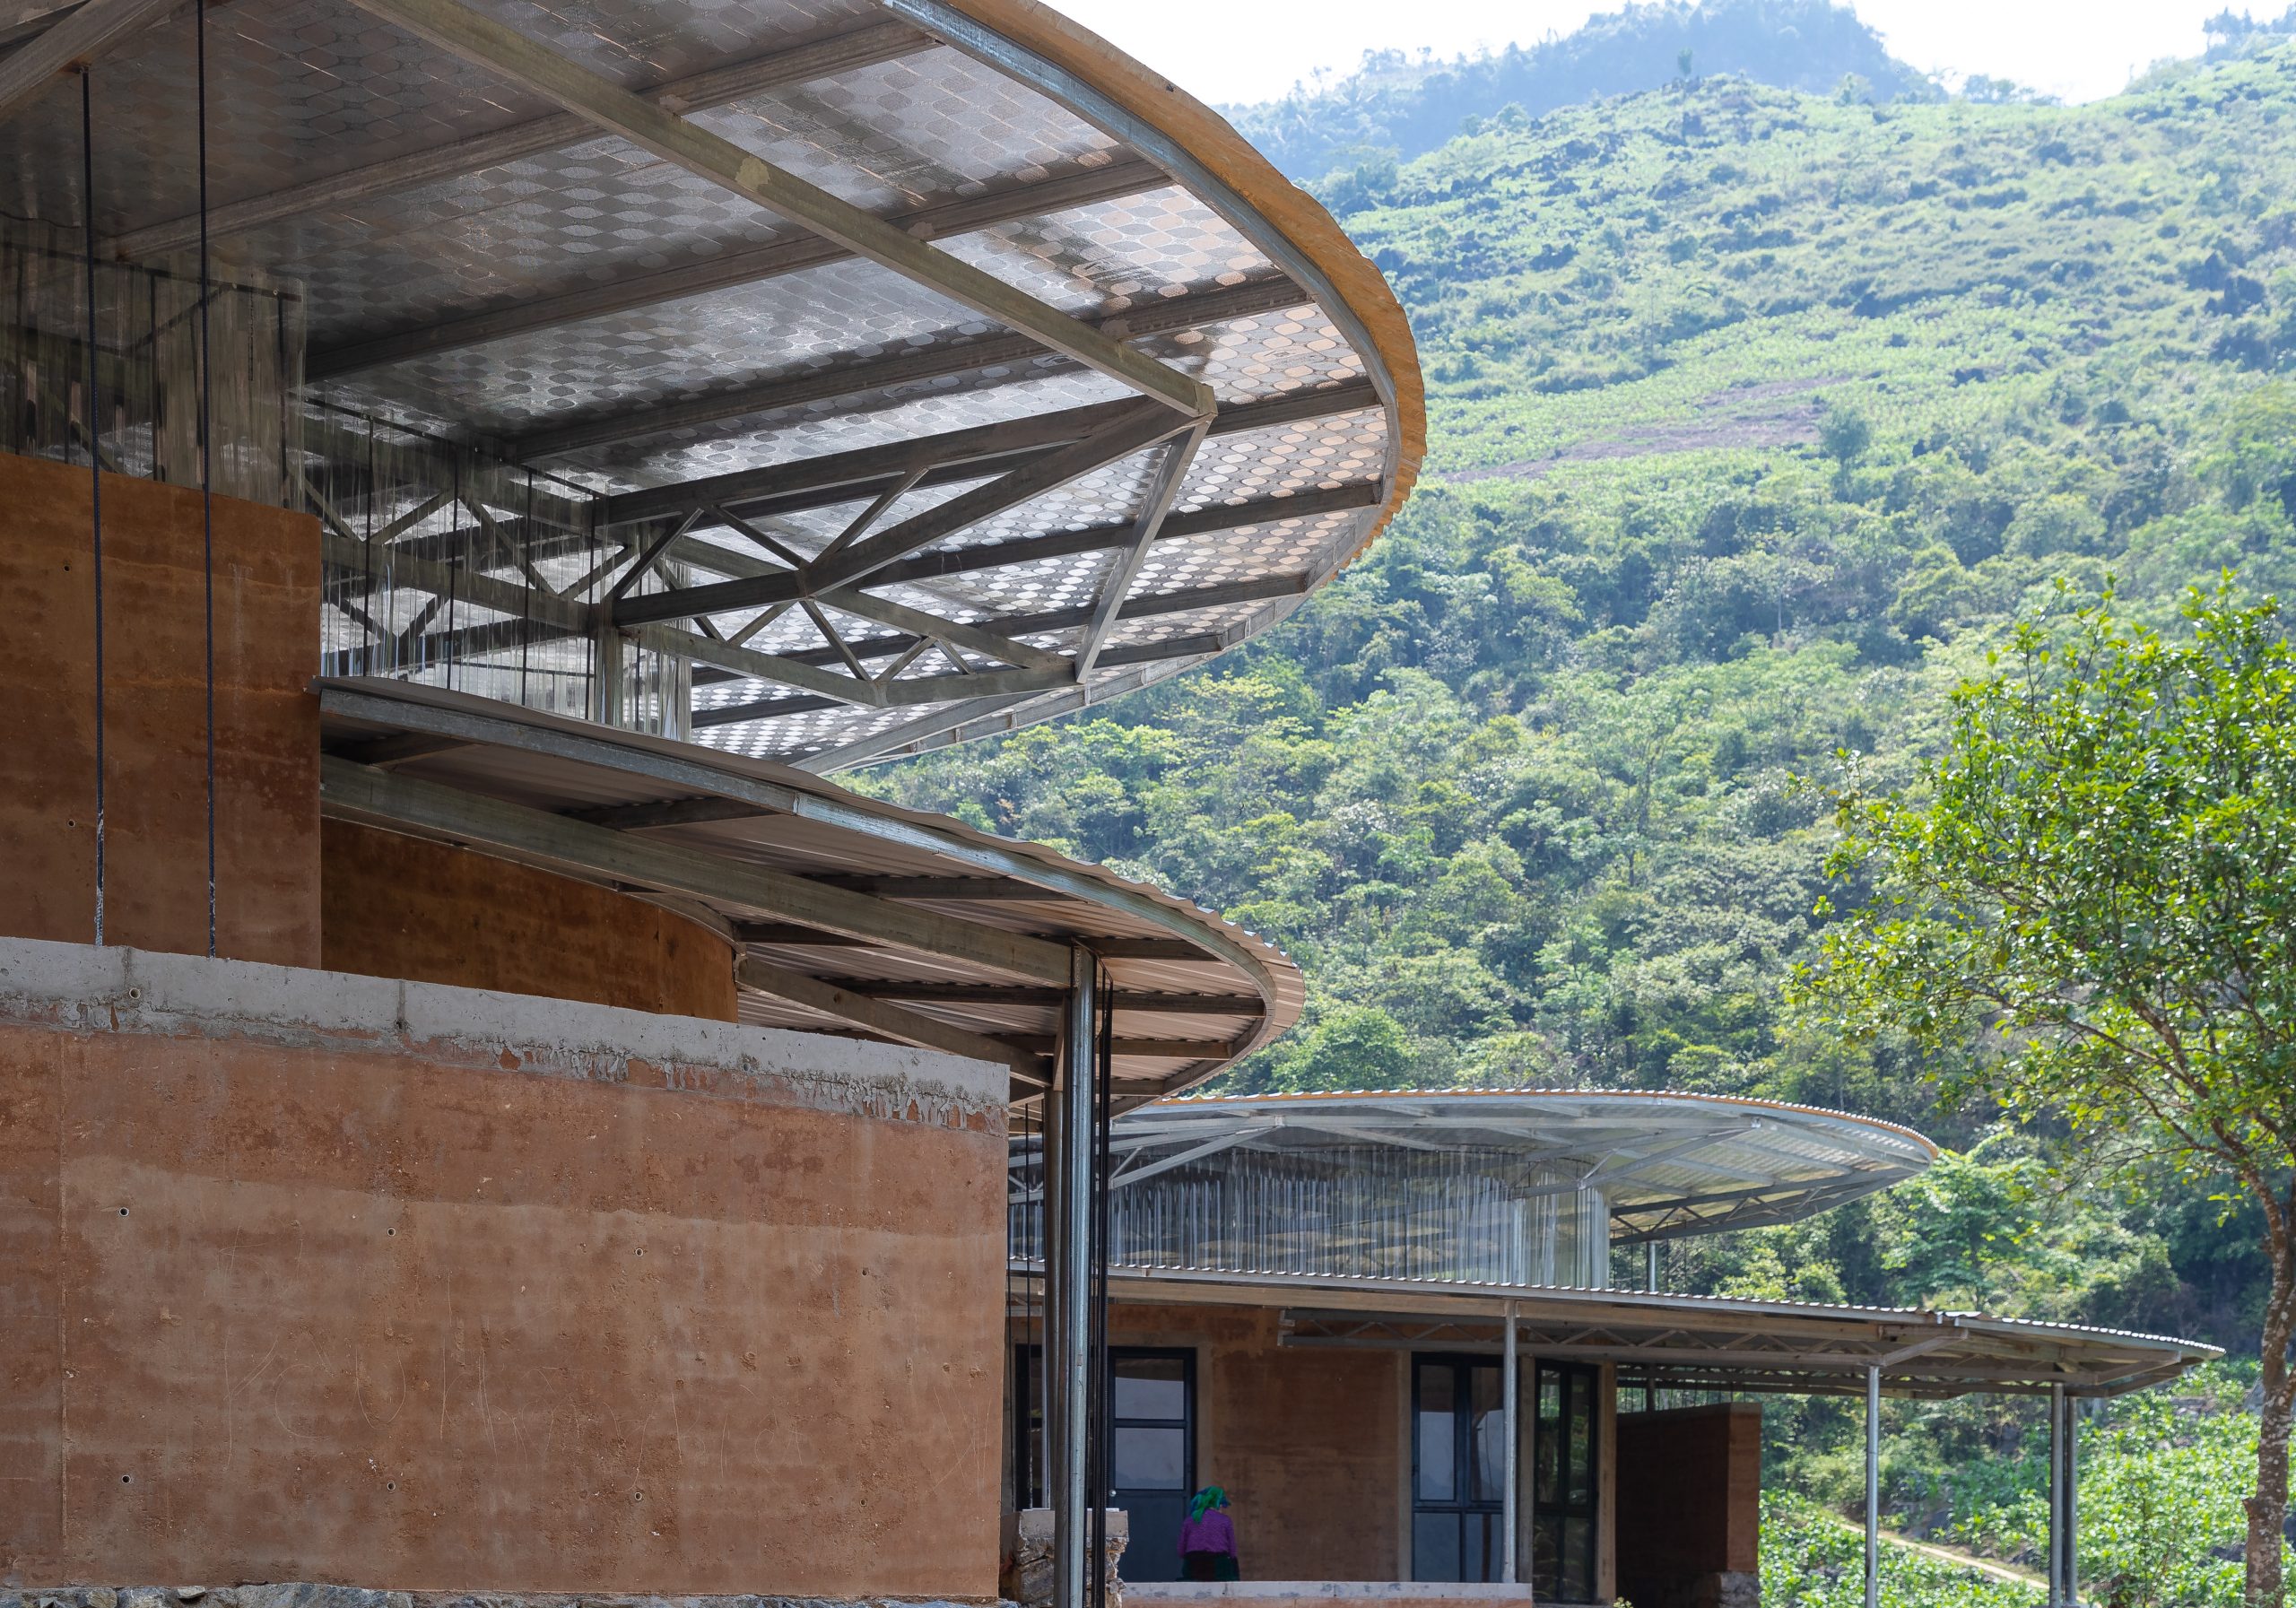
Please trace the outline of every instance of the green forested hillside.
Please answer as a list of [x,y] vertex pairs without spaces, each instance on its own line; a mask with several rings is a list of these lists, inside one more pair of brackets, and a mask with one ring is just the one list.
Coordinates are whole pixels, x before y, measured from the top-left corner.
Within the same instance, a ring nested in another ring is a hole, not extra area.
[[2039,1166],[2052,1134],[1992,1133],[1990,1112],[1938,1110],[1923,1067],[1894,1047],[1849,1048],[1795,1024],[1780,986],[1811,945],[1827,830],[1796,778],[1823,776],[1843,748],[1871,755],[1881,779],[1910,775],[1951,686],[2019,612],[2106,586],[2166,620],[2181,588],[2232,568],[2254,591],[2296,592],[2296,48],[2171,73],[2101,105],[1871,104],[1713,80],[1533,117],[1509,114],[1405,167],[1344,219],[1412,309],[1432,391],[1431,472],[1389,535],[1287,625],[1203,671],[1075,720],[873,774],[862,785],[1155,879],[1283,942],[1310,978],[1308,1021],[1231,1075],[1238,1088],[1553,1083],[1752,1091],[1908,1119],[1966,1153],[1918,1190],[1775,1236],[1732,1236],[1671,1271],[1689,1286],[1968,1305],[2189,1332],[2246,1349],[2258,1266],[2251,1228],[2188,1181],[2117,1178],[2060,1195]]
[[1287,174],[1310,179],[1363,164],[1375,170],[1432,150],[1460,133],[1463,121],[1487,118],[1510,105],[1533,115],[1597,97],[1636,92],[1697,74],[1727,74],[1787,89],[1831,92],[1850,78],[1881,99],[1936,99],[1941,91],[1923,74],[1892,56],[1876,34],[1838,0],[1648,0],[1596,18],[1568,36],[1450,61],[1413,60],[1399,50],[1368,56],[1360,70],[1334,83],[1302,86],[1283,99],[1234,110],[1237,126]]

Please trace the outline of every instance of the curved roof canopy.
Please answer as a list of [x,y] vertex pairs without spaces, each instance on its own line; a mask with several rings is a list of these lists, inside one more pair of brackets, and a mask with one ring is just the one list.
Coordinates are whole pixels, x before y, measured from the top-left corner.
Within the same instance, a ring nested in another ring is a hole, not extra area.
[[[1282,617],[1365,543],[1412,482],[1423,427],[1409,331],[1384,282],[1313,202],[1275,175],[1222,121],[1117,51],[1023,0],[240,0],[208,18],[205,235],[227,281],[275,288],[259,311],[221,319],[219,392],[239,364],[301,361],[305,416],[232,444],[326,521],[328,672],[409,677],[825,770],[1019,725],[1174,674]],[[70,254],[91,209],[102,257],[185,276],[200,238],[192,12],[164,0],[33,4],[0,71],[13,208],[50,222]],[[105,289],[104,387],[128,414],[143,407],[137,298]],[[82,100],[56,69],[91,56],[92,182],[83,196]],[[162,458],[157,400],[146,452],[133,419],[106,450]]]
[[1110,984],[1114,1085],[1119,1108],[1198,1080],[1289,1028],[1300,1009],[1299,972],[1272,946],[1187,903],[1053,853],[858,795],[803,771],[504,706],[464,694],[393,682],[322,682],[322,810],[329,816],[452,842],[652,898],[717,928],[737,946],[742,1020],[760,1025],[864,1034],[1009,1065],[1019,1100],[1042,1090],[1075,945],[1091,952]]
[[[1635,1242],[1793,1221],[1902,1181],[1926,1168],[1937,1152],[1926,1139],[1896,1125],[1830,1111],[1761,1100],[1693,1094],[1583,1091],[1452,1091],[1280,1095],[1168,1100],[1129,1113],[1114,1125],[1112,1188],[1153,1188],[1152,1179],[1254,1170],[1299,1178],[1370,1179],[1391,1173],[1399,1189],[1437,1160],[1450,1195],[1487,1185],[1509,1200],[1599,1200],[1613,1242]],[[1014,1167],[1032,1189],[1033,1140],[1016,1141]]]

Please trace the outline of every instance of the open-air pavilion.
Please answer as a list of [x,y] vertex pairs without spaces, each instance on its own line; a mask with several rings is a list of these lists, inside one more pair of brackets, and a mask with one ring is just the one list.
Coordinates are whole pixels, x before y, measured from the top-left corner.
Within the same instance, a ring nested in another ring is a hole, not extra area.
[[[2050,1604],[2075,1603],[2077,1404],[2165,1383],[2216,1351],[2183,1340],[1974,1314],[1680,1295],[1663,1288],[1661,1247],[1699,1235],[1795,1221],[1918,1177],[1937,1152],[1922,1136],[1891,1123],[1765,1100],[1643,1091],[1453,1090],[1167,1099],[1115,1119],[1104,1215],[1114,1393],[1111,1498],[1130,1514],[1129,1591],[1144,1603],[1199,1604],[1236,1591],[1179,1581],[1174,1542],[1187,1491],[1211,1482],[1238,1492],[1251,1596],[1310,1603],[1370,1593],[1401,1602],[1477,1595],[1584,1605],[1627,1596],[1639,1608],[1731,1608],[1757,1601],[1761,1396],[1851,1395],[1866,1406],[1867,1595],[1876,1593],[1882,1400],[1987,1394],[2046,1397],[2052,1449]],[[1026,1134],[1012,1141],[1013,1401],[1007,1478],[1018,1499],[1037,1489],[1041,1151]]]

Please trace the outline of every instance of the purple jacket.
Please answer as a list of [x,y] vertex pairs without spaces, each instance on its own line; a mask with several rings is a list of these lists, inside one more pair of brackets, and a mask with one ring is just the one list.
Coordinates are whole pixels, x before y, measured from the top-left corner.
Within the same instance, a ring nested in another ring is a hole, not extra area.
[[1179,1530],[1178,1551],[1182,1555],[1202,1552],[1237,1556],[1237,1543],[1233,1526],[1226,1513],[1213,1508],[1201,1518],[1184,1519]]

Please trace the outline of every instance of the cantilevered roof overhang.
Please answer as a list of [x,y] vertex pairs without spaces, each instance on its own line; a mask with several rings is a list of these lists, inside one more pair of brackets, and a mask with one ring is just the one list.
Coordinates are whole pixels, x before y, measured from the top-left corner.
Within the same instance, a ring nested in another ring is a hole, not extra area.
[[[1281,1308],[1283,1346],[1500,1352],[1510,1311],[1523,1353],[1552,1360],[1615,1363],[1621,1386],[1815,1395],[1863,1394],[1869,1369],[1878,1369],[1885,1394],[1909,1397],[2043,1394],[2060,1385],[2072,1395],[2112,1395],[2151,1386],[2222,1354],[2218,1347],[2170,1337],[1961,1313],[1648,1293],[1115,1267],[1109,1277],[1111,1299],[1131,1303]],[[1041,1310],[1031,1265],[1016,1264],[1010,1316],[1026,1322]]]
[[[1899,1183],[1929,1166],[1936,1147],[1913,1130],[1868,1117],[1768,1100],[1687,1093],[1620,1091],[1392,1091],[1168,1100],[1126,1115],[1113,1128],[1111,1188],[1171,1174],[1173,1169],[1217,1169],[1222,1156],[1283,1155],[1311,1164],[1320,1160],[1344,1177],[1365,1150],[1441,1151],[1463,1165],[1511,1179],[1564,1169],[1576,1186],[1599,1191],[1608,1204],[1613,1243],[1632,1243],[1793,1221]],[[1033,1139],[1014,1140],[1015,1180],[1036,1168]]]
[[[1385,282],[1320,209],[1184,92],[1030,0],[250,0],[207,8],[205,215],[196,207],[193,12],[169,0],[83,0],[75,7],[19,7],[0,74],[10,208],[53,225],[73,251],[90,213],[103,257],[180,268],[205,234],[221,278],[288,288],[309,380],[283,494],[324,518],[329,674],[400,676],[531,703],[532,687],[594,682],[593,717],[622,725],[628,665],[668,666],[644,684],[649,730],[822,772],[1027,723],[1173,674],[1282,618],[1366,543],[1411,486],[1424,432],[1409,329]],[[57,72],[86,60],[93,141],[83,151],[81,97]]]
[[806,772],[402,682],[322,682],[322,811],[328,816],[462,845],[653,899],[710,926],[735,945],[744,1022],[874,1037],[1009,1065],[1017,1101],[1042,1092],[1076,945],[1092,952],[1109,983],[1114,1090],[1118,1108],[1203,1079],[1289,1028],[1301,1007],[1299,971],[1272,945],[1187,902],[1052,852],[855,795]]

